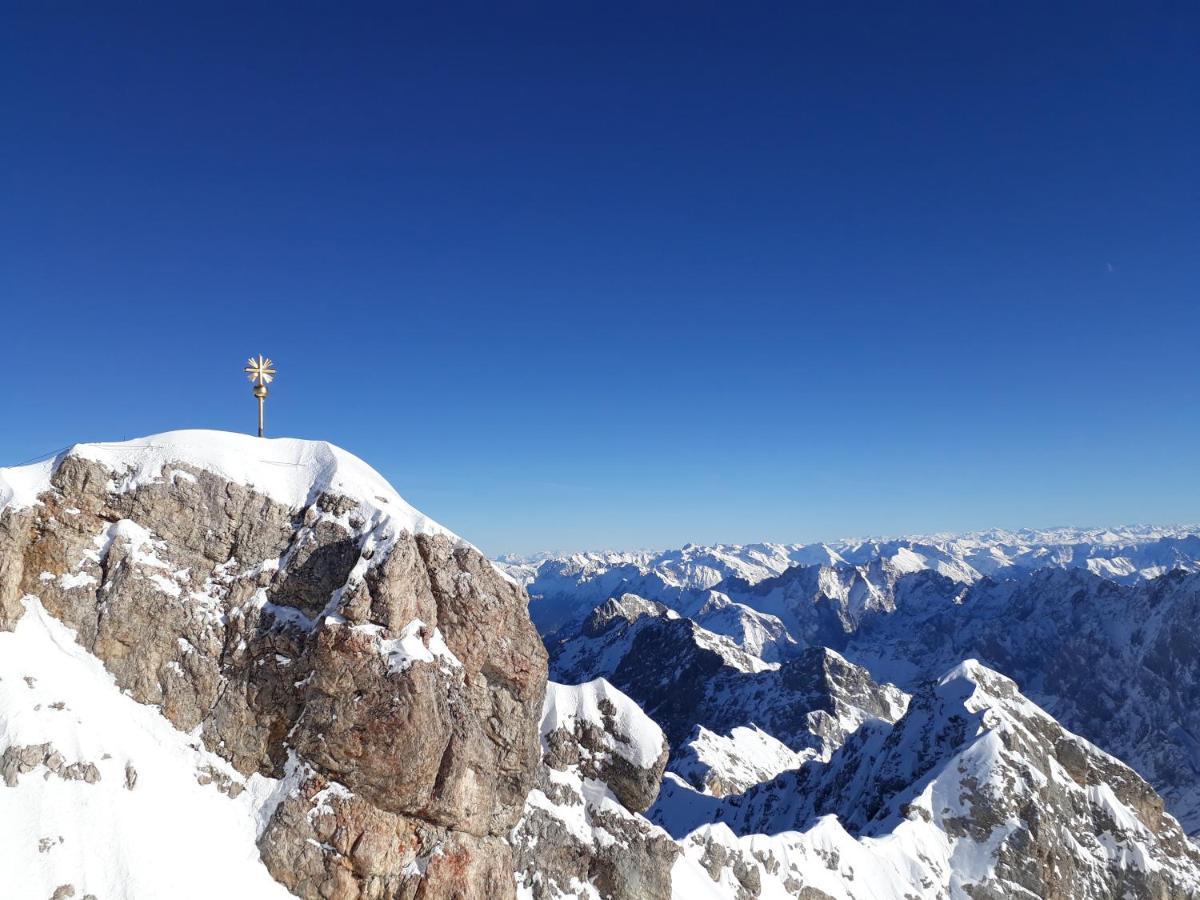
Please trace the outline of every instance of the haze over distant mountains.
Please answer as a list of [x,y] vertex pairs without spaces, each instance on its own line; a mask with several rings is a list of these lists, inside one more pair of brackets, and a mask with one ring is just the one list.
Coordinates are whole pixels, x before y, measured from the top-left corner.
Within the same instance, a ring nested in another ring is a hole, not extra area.
[[502,556],[496,560],[510,575],[529,586],[532,616],[543,631],[551,630],[606,598],[625,591],[659,599],[697,589],[714,588],[733,578],[753,585],[796,566],[883,567],[894,576],[929,569],[961,583],[972,583],[984,577],[1003,578],[1042,567],[1079,568],[1123,584],[1155,577],[1173,569],[1193,571],[1200,567],[1200,525],[1153,526],[1133,525],[1110,528],[997,529],[963,534],[941,534],[895,538],[864,538],[802,544],[763,543],[702,545],[690,544],[673,550],[593,551]]

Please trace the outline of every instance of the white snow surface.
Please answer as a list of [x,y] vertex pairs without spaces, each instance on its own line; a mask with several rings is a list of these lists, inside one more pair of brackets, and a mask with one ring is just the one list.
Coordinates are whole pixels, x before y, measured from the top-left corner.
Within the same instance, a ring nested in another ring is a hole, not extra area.
[[753,725],[733,727],[728,735],[718,734],[700,725],[680,750],[679,758],[672,765],[672,770],[691,781],[703,784],[705,793],[712,793],[706,783],[708,778],[717,776],[728,792],[745,789],[773,778],[781,772],[798,768],[805,762],[818,756],[815,750],[794,751],[767,732]]
[[397,532],[443,535],[462,545],[462,539],[408,504],[378,472],[354,455],[327,442],[287,438],[264,438],[213,430],[179,430],[121,442],[78,443],[54,459],[19,467],[0,468],[0,509],[26,507],[36,502],[39,494],[50,489],[50,477],[63,459],[72,456],[99,462],[117,474],[112,489],[122,491],[173,477],[190,478],[186,472],[172,473],[172,465],[185,465],[208,471],[227,480],[249,487],[296,511],[309,505],[324,491],[358,500],[367,519],[391,526]]
[[[35,597],[25,597],[26,611],[13,632],[0,633],[0,752],[7,748],[49,743],[70,763],[92,763],[101,775],[96,783],[59,778],[42,765],[18,777],[16,787],[0,786],[0,894],[6,898],[48,898],[59,886],[73,885],[76,899],[90,893],[105,900],[163,897],[206,899],[217,897],[289,898],[290,894],[268,874],[254,842],[286,783],[256,776],[245,779],[218,757],[202,749],[199,740],[175,729],[154,707],[142,705],[122,693],[99,661],[76,643],[72,631],[48,614]],[[212,768],[246,790],[234,799],[197,780],[198,770]],[[127,765],[137,772],[133,789],[126,787]]]
[[[396,638],[384,638],[382,626],[370,624],[352,626],[354,630],[372,635],[376,641],[378,652],[392,673],[403,672],[415,662],[432,663],[436,661],[447,667],[461,668],[462,664],[445,642],[440,630],[436,628],[429,629],[420,619],[413,619]],[[422,636],[428,632],[428,645]]]
[[541,733],[543,738],[560,728],[572,731],[577,722],[589,722],[603,728],[604,714],[600,708],[601,701],[608,701],[615,709],[613,716],[619,737],[612,739],[611,750],[639,768],[650,768],[656,763],[664,748],[664,736],[660,727],[639,708],[637,704],[602,677],[583,684],[569,685],[548,681],[543,707]]

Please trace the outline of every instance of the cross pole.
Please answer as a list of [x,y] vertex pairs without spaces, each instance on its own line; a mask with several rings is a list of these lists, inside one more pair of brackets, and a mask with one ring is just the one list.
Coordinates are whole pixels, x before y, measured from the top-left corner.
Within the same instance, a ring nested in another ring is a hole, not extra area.
[[244,370],[253,386],[253,395],[257,398],[258,406],[258,435],[261,439],[264,435],[264,401],[268,394],[267,385],[274,379],[276,372],[272,361],[260,354],[256,357],[250,357]]

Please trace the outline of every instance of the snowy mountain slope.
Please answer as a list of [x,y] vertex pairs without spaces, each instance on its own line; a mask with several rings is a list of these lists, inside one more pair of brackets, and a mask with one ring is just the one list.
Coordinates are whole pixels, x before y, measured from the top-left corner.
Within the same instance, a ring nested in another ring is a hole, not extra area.
[[562,557],[544,556],[522,560],[509,556],[498,563],[529,589],[531,598],[530,614],[542,634],[550,634],[565,626],[577,624],[598,604],[613,596],[631,593],[668,603],[690,592],[713,587],[728,579],[736,578],[753,583],[797,565],[823,561],[838,562],[836,555],[828,556],[812,548],[766,544],[702,547],[692,545],[666,552],[580,553]]
[[[124,695],[100,662],[77,644],[74,633],[44,610],[36,599],[27,598],[26,611],[12,632],[0,632],[0,749],[0,856],[5,898],[46,898],[68,885],[77,897],[128,898],[166,896],[201,899],[215,896],[281,898],[292,896],[268,872],[255,845],[285,783],[255,774],[245,777],[219,756],[204,749],[199,740],[180,731],[156,710]],[[221,866],[197,864],[204,860],[221,860]]]
[[[1079,566],[1035,570],[1000,579],[985,576],[969,585],[926,568],[910,572],[896,569],[891,560],[877,557],[862,565],[796,567],[752,585],[725,583],[721,592],[710,589],[676,596],[666,616],[699,611],[706,596],[723,596],[787,629],[770,644],[775,659],[785,660],[807,647],[831,647],[869,669],[876,678],[909,687],[964,658],[975,657],[1017,679],[1027,692],[1070,727],[1132,765],[1164,794],[1173,813],[1193,832],[1200,830],[1200,726],[1196,713],[1200,687],[1200,655],[1192,637],[1200,626],[1200,577],[1180,570],[1156,578],[1120,583]],[[588,656],[597,644],[581,637],[550,644],[561,677],[586,678],[591,664],[567,665],[573,655]],[[644,703],[654,704],[653,693],[614,673],[630,649],[623,643],[599,669]],[[699,703],[689,699],[686,713],[672,713],[668,724],[676,747],[687,715],[698,715]],[[722,722],[719,727],[766,725],[752,707],[739,722]],[[642,650],[643,666],[652,666],[655,655],[649,644]],[[754,671],[755,661],[742,658],[736,668]],[[1114,534],[1103,547],[1126,547]],[[689,696],[687,687],[673,691],[675,699]],[[686,725],[715,726],[698,717]],[[632,641],[632,630],[619,639]]]
[[668,834],[639,815],[656,798],[666,760],[666,743],[661,730],[634,702],[601,679],[579,685],[548,684],[541,725],[542,751],[536,782],[526,801],[524,815],[508,837],[514,849],[518,895],[522,900],[559,900],[625,898],[644,900],[668,900],[672,895],[672,866],[680,851]]
[[1013,682],[973,661],[961,664],[917,692],[904,716],[893,727],[877,721],[848,740],[827,762],[814,761],[740,795],[721,799],[700,795],[670,775],[649,817],[678,837],[688,857],[702,864],[733,895],[740,884],[757,883],[762,897],[798,896],[806,888],[836,898],[925,897],[1039,897],[1106,898],[1114,896],[1193,897],[1200,889],[1200,855],[1148,785],[1113,757],[1068,732],[1018,692]]
[[[755,672],[771,668],[770,664],[743,650],[728,637],[711,632],[660,603],[648,601],[631,594],[609,600],[597,607],[573,639],[563,639],[551,646],[555,677],[564,682],[582,679],[589,676],[611,678],[624,663],[640,640],[641,646],[647,649],[663,635],[675,635],[675,639],[706,658],[705,667],[726,666],[738,671]],[[647,630],[653,633],[648,637],[640,637]]]
[[616,772],[604,760],[651,759],[664,737],[630,699],[603,682],[577,686],[551,685],[545,707],[542,768],[522,819],[509,837],[518,862],[517,879],[521,900],[668,900],[782,900],[795,897],[841,900],[885,900],[1058,897],[1080,900],[1139,897],[1185,900],[1200,892],[1200,851],[1190,844],[1150,787],[1118,761],[1065,730],[1020,694],[1010,680],[970,660],[921,687],[904,716],[893,725],[875,720],[828,756],[732,797],[702,795],[668,772],[657,801],[643,817],[640,800],[623,802],[612,785],[636,770],[645,785],[663,777],[661,761]]
[[876,558],[865,564],[859,565],[797,567],[752,585],[730,583],[726,588],[733,599],[782,621],[799,646],[824,646],[839,648],[845,644],[847,634],[852,633],[865,618],[894,611],[896,583],[906,576],[922,569],[896,568],[889,559]]
[[802,751],[795,751],[756,725],[732,727],[726,736],[699,725],[681,746],[670,766],[672,771],[702,793],[718,796],[741,793],[758,784],[769,781],[782,772],[799,768],[804,762],[822,755],[815,749],[809,748]]
[[730,639],[742,650],[767,662],[778,662],[794,654],[800,648],[780,618],[735,601],[726,594],[715,590],[703,590],[680,598],[675,607],[676,611],[695,622],[706,630]]
[[1181,571],[1124,585],[1081,568],[1045,568],[999,580],[988,577],[968,585],[926,570],[898,576],[877,560],[868,566],[836,569],[824,567],[797,568],[730,594],[742,603],[777,615],[801,645],[834,647],[881,678],[908,688],[963,658],[976,657],[1017,680],[1028,694],[1070,727],[1134,767],[1165,796],[1173,813],[1194,833],[1200,826],[1200,745],[1193,736],[1200,733],[1196,699],[1200,696],[1200,651],[1193,637],[1200,622],[1200,575]]
[[930,574],[902,584],[895,614],[876,617],[849,638],[844,653],[903,682],[951,664],[954,659],[973,656],[1016,679],[1026,693],[1066,725],[1135,768],[1164,795],[1172,812],[1193,833],[1200,827],[1200,746],[1194,737],[1200,728],[1200,574],[1175,572],[1150,581],[1124,586],[1080,570],[1046,570],[1003,582],[984,580],[964,592]]

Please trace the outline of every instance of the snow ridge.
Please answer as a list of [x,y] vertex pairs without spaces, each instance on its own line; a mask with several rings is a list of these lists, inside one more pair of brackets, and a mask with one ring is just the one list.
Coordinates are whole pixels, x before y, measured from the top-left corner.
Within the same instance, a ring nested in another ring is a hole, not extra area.
[[167,432],[123,442],[80,443],[51,460],[20,467],[0,468],[0,509],[30,507],[41,493],[50,489],[50,478],[66,458],[75,457],[98,462],[118,474],[110,490],[123,492],[171,477],[189,477],[185,470],[172,471],[172,466],[188,466],[208,471],[227,480],[249,487],[296,511],[312,504],[322,492],[357,500],[365,517],[385,519],[397,531],[445,536],[462,545],[466,542],[407,503],[378,472],[354,455],[327,442],[285,438],[263,438],[228,432],[196,429]]

